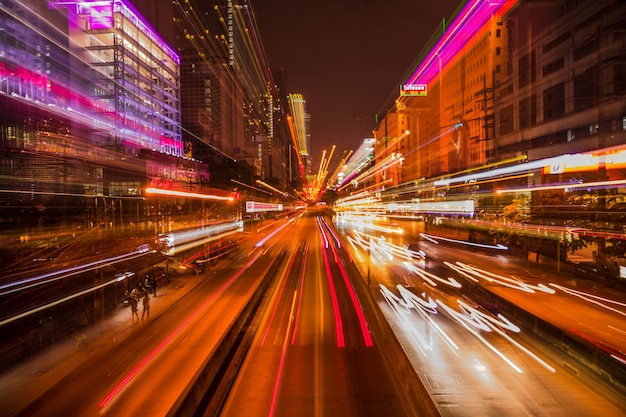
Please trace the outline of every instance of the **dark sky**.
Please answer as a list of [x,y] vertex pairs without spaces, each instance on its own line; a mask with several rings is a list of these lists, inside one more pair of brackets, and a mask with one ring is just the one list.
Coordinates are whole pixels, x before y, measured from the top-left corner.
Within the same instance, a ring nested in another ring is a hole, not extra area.
[[338,162],[344,150],[356,149],[363,138],[370,137],[375,124],[373,115],[383,110],[385,103],[394,93],[397,98],[402,77],[444,18],[448,20],[462,0],[381,0],[254,0],[252,4],[271,69],[284,68],[289,92],[302,94],[307,102],[307,110],[311,116],[311,150],[314,172],[318,167],[323,150],[329,151],[334,143],[337,147],[335,154]]

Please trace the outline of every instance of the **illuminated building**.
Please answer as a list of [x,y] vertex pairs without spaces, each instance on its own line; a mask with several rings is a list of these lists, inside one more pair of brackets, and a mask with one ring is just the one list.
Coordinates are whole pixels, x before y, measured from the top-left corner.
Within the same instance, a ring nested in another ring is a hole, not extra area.
[[416,65],[402,81],[401,94],[376,126],[376,162],[380,163],[394,151],[403,155],[403,165],[398,174],[382,170],[378,180],[395,176],[394,184],[446,175],[508,159],[521,157],[530,161],[568,153],[593,151],[625,143],[626,115],[623,105],[626,90],[623,39],[621,25],[626,15],[626,5],[618,1],[596,2],[592,1],[543,3],[507,0],[491,1],[471,0],[463,3],[449,24],[444,23],[432,42],[421,52]]
[[[0,59],[0,105],[2,109],[0,145],[5,155],[0,168],[5,217],[14,224],[63,221],[70,223],[79,218],[89,225],[95,224],[101,214],[129,210],[139,213],[143,187],[150,182],[168,182],[173,188],[208,181],[207,167],[185,157],[180,125],[178,55],[156,33],[130,5],[120,0],[91,2],[66,1],[62,2],[3,2],[0,8],[0,44],[2,48]],[[130,199],[132,203],[121,204],[121,199]]]
[[496,89],[496,101],[498,129],[497,153],[503,157],[524,153],[532,160],[560,154],[591,151],[626,143],[626,110],[623,105],[626,95],[626,50],[624,46],[624,22],[626,18],[626,3],[619,1],[588,1],[572,2],[562,1],[541,8],[541,13],[537,13],[538,4],[523,1],[510,17],[508,24],[512,43],[509,62],[511,74]]
[[[400,83],[400,93],[376,126],[375,168],[379,207],[400,207],[408,213],[427,202],[447,217],[458,218],[461,214],[445,213],[444,204],[467,202],[474,205],[466,212],[488,226],[491,234],[558,261],[567,258],[567,250],[586,245],[593,247],[595,268],[605,271],[606,276],[617,276],[616,266],[623,258],[622,244],[626,237],[623,231],[626,176],[622,167],[626,145],[626,50],[624,46],[624,22],[626,18],[626,3],[617,0],[595,1],[468,0],[462,3],[450,22],[444,22]],[[530,225],[555,225],[553,234],[526,236],[522,229]],[[497,226],[494,219],[512,224],[509,228]],[[393,154],[401,156],[402,165],[393,164]]]
[[420,178],[427,178],[485,164],[495,156],[493,149],[493,106],[491,102],[493,85],[506,76],[506,48],[508,41],[502,17],[516,2],[510,1],[487,2],[477,0],[466,2],[447,27],[445,21],[440,29],[441,35],[433,44],[427,45],[418,58],[418,65],[403,82],[402,86],[421,87],[419,91],[403,92],[377,126],[375,132],[377,140],[376,158],[377,163],[393,152],[401,154],[403,159],[402,166],[392,173],[383,171],[380,176],[391,176],[395,184]]
[[179,89],[178,85],[179,71],[179,57],[128,3],[118,0],[92,2],[50,2],[50,9],[60,8],[67,10],[70,44],[73,51],[89,68],[90,91],[89,98],[93,104],[96,117],[104,121],[109,121],[115,135],[115,142],[128,154],[136,155],[141,148],[181,157],[184,155],[180,129]]

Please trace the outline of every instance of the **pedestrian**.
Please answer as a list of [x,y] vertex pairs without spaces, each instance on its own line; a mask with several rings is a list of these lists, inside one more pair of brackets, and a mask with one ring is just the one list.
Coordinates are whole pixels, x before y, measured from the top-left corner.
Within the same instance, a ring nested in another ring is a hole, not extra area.
[[149,295],[147,292],[144,296],[143,301],[143,306],[142,315],[141,319],[143,320],[144,318],[144,314],[146,317],[146,319],[149,319],[150,309],[150,300]]
[[143,284],[144,291],[147,293],[151,293],[152,291],[151,287],[151,283],[149,279],[147,274],[146,273],[145,278]]
[[131,316],[133,320],[134,321],[135,316],[139,321],[138,310],[138,301],[137,299],[134,295],[130,295],[128,299],[131,309]]
[[152,289],[152,290],[154,297],[156,297],[157,283],[154,277],[151,276],[149,279],[150,286]]

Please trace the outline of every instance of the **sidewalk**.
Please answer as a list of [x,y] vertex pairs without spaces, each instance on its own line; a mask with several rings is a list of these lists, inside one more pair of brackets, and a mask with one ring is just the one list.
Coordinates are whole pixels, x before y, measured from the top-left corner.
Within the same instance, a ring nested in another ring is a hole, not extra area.
[[[149,320],[138,320],[131,317],[130,307],[121,305],[102,322],[93,325],[86,329],[83,340],[67,339],[58,342],[52,347],[35,355],[9,370],[0,374],[0,408],[2,416],[6,417],[15,415],[87,360],[100,349],[108,349],[111,343],[118,343],[130,336]],[[171,277],[171,283],[160,283],[156,298],[151,296],[150,321],[195,287],[206,275],[187,274],[183,275],[178,274]],[[138,308],[139,316],[141,317],[142,306],[140,301]]]

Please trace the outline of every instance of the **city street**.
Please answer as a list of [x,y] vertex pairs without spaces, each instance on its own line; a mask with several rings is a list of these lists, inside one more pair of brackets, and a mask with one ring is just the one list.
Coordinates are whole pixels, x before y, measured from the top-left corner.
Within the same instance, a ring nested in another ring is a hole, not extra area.
[[[541,283],[581,289],[591,289],[587,281],[564,277],[549,269],[508,255],[502,251],[472,249],[459,232],[434,228],[429,239],[420,238],[425,224],[398,223],[407,227],[407,232],[400,235],[386,234],[390,252],[393,244],[411,243],[413,249],[420,248],[427,256],[409,269],[405,258],[374,251],[371,257],[364,250],[356,251],[354,257],[363,275],[368,274],[372,277],[370,289],[406,351],[418,373],[438,404],[443,416],[497,415],[575,415],[580,416],[625,415],[624,393],[562,351],[556,349],[517,320],[516,313],[492,297],[486,303],[482,288],[566,331],[577,329],[623,353],[626,342],[622,331],[626,325],[623,292],[609,289],[594,291],[623,304],[598,303],[598,299],[574,297],[560,290],[553,293],[541,291]],[[455,270],[445,263],[455,266],[456,261],[482,270],[483,274],[470,275],[467,269]],[[524,284],[529,286],[537,291],[525,291]],[[417,228],[417,233],[411,234],[409,226]],[[476,284],[471,277],[483,276]],[[346,226],[344,235],[353,235]],[[495,314],[502,314],[505,319],[498,318]]]

